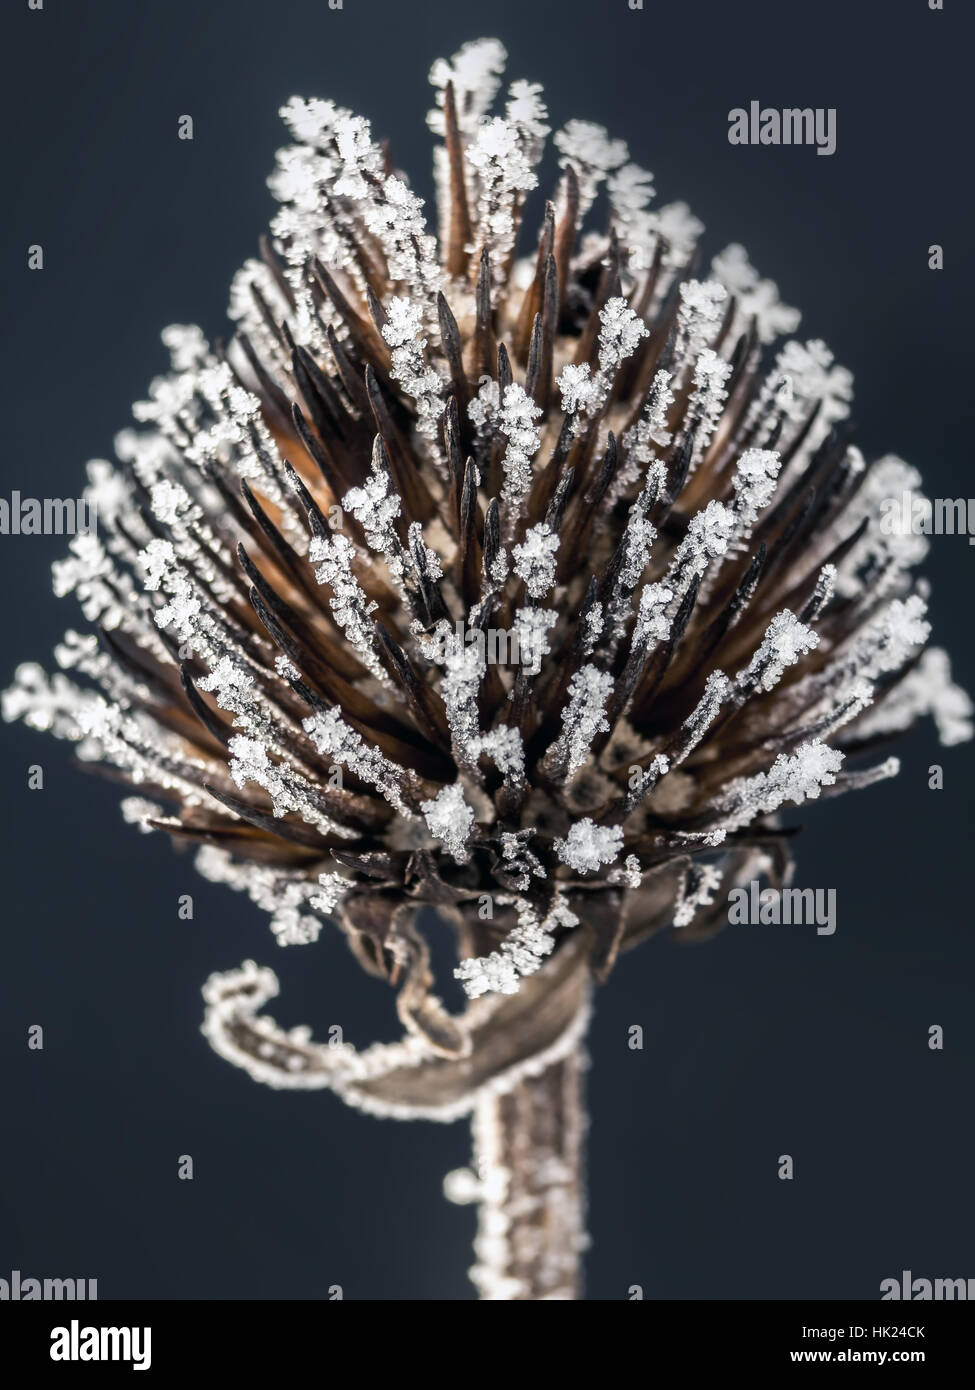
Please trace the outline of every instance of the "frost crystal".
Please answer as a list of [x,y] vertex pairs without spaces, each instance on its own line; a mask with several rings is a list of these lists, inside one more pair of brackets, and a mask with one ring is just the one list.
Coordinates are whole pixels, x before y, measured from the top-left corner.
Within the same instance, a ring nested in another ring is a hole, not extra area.
[[474,746],[477,754],[484,754],[491,757],[499,771],[506,776],[522,779],[524,775],[524,749],[521,736],[518,730],[509,726],[501,725],[475,739]]
[[659,368],[654,377],[643,414],[640,419],[623,434],[622,439],[625,461],[611,487],[609,497],[613,501],[626,494],[634,483],[643,476],[646,466],[650,465],[647,476],[655,472],[661,488],[667,472],[661,463],[654,461],[656,447],[664,448],[671,443],[672,435],[667,426],[668,411],[676,399],[670,388],[672,373]]
[[163,808],[158,804],[139,797],[127,797],[119,804],[123,817],[127,824],[135,824],[142,833],[150,833],[153,828],[148,822],[158,820],[164,816]]
[[800,430],[813,409],[817,409],[815,427],[807,439],[807,449],[815,446],[827,435],[831,426],[848,415],[852,396],[852,374],[845,368],[834,364],[833,354],[821,340],[812,340],[804,344],[790,340],[777,356],[774,367],[751,411],[749,423],[757,421],[774,406],[792,426],[792,437]]
[[[931,520],[932,505],[921,489],[921,474],[897,455],[888,454],[878,459],[866,473],[847,510],[848,525],[854,529],[867,520],[866,533],[845,557],[840,572],[840,591],[848,595],[856,593],[859,587],[858,572],[873,562],[885,567],[892,565],[905,571],[922,562],[929,550],[929,541],[920,528]],[[858,450],[855,457],[857,474],[866,470]],[[909,501],[909,515],[903,517],[903,500],[906,494]]]
[[638,857],[634,855],[628,855],[622,867],[611,870],[607,876],[609,882],[635,889],[640,887],[642,880],[642,871]]
[[624,589],[633,590],[650,561],[652,545],[657,535],[656,528],[649,522],[648,515],[656,500],[659,488],[659,475],[650,472],[644,491],[631,509],[623,541],[624,553],[619,575],[619,583]]
[[691,211],[686,202],[677,201],[659,208],[654,219],[657,233],[664,245],[663,263],[671,270],[682,269],[691,261],[699,238],[705,226]]
[[649,332],[644,322],[630,307],[624,298],[615,297],[608,300],[599,313],[600,329],[598,340],[598,372],[590,379],[590,365],[566,363],[558,380],[564,411],[568,414],[592,415],[601,409],[609,395],[617,372],[623,363],[632,356],[641,341]]
[[913,595],[905,600],[896,600],[888,604],[857,640],[853,661],[861,676],[871,678],[896,670],[925,642],[930,634],[930,624],[925,620],[926,604],[919,595]]

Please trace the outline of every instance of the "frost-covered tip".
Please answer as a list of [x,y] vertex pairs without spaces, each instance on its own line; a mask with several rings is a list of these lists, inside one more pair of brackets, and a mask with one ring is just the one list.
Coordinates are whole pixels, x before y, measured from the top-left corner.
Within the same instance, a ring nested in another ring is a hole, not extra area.
[[712,275],[734,293],[745,318],[754,318],[759,339],[763,343],[769,343],[777,336],[795,333],[801,318],[799,310],[781,303],[776,282],[761,278],[749,259],[745,248],[737,243],[731,243],[711,261]]
[[507,118],[528,138],[538,141],[543,140],[550,130],[547,121],[548,114],[546,106],[542,98],[543,86],[520,79],[511,84],[506,109]]
[[363,485],[350,489],[342,499],[342,508],[351,513],[362,526],[369,544],[375,550],[384,554],[395,547],[393,524],[401,511],[401,500],[396,493],[390,493],[390,480],[388,474],[380,464],[378,450],[374,450],[371,471]]
[[587,817],[573,823],[564,839],[555,839],[555,849],[561,861],[582,874],[595,872],[603,865],[612,863],[617,859],[623,845],[623,830],[621,825],[596,825],[592,818]]
[[926,617],[927,605],[921,594],[913,594],[904,600],[896,599],[886,605],[857,638],[852,655],[847,664],[850,671],[863,678],[871,679],[899,669],[928,639],[931,629]]
[[326,711],[316,713],[302,720],[302,727],[321,754],[340,766],[344,766],[371,785],[403,815],[410,814],[403,801],[402,790],[415,779],[412,771],[399,766],[375,748],[367,745],[359,733],[346,722],[339,708],[334,707]]
[[726,385],[731,374],[732,364],[726,361],[712,349],[707,348],[700,353],[695,363],[693,374],[694,389],[691,399],[690,410],[691,418],[699,421],[698,432],[695,441],[695,451],[699,457],[710,438],[721,417],[727,395]]
[[666,477],[666,468],[655,456],[657,448],[664,449],[672,442],[672,433],[667,427],[668,412],[675,399],[669,385],[672,379],[672,373],[659,368],[654,377],[643,414],[637,422],[623,433],[621,441],[624,459],[610,488],[608,497],[611,502],[626,494],[646,472],[647,481],[655,472],[659,488],[663,487]]
[[559,163],[562,168],[571,166],[577,175],[579,184],[579,216],[584,216],[593,202],[600,186],[610,172],[625,164],[628,159],[628,150],[625,141],[611,139],[605,128],[597,124],[580,120],[570,120],[553,138],[560,155]]
[[347,537],[337,534],[331,536],[315,534],[309,543],[308,559],[316,565],[315,578],[320,585],[327,585],[332,591],[330,606],[333,615],[361,661],[381,684],[389,684],[388,677],[376,654],[374,629],[370,616],[378,606],[376,602],[367,598],[355,576],[353,565],[356,554],[355,547]]
[[691,261],[699,238],[704,230],[704,225],[691,211],[687,202],[678,200],[662,207],[657,211],[655,220],[657,231],[664,244],[664,264],[671,269],[682,269]]
[[544,413],[518,383],[510,383],[505,390],[498,414],[498,428],[507,437],[507,446],[502,461],[503,480],[501,498],[504,507],[506,527],[509,537],[532,483],[532,461],[540,445],[541,437],[534,423]]
[[513,627],[518,645],[519,662],[526,675],[536,675],[540,672],[542,659],[550,653],[549,633],[558,621],[558,614],[555,610],[530,607],[520,607],[515,612]]
[[971,739],[973,732],[973,706],[971,697],[951,679],[950,663],[946,652],[939,648],[930,648],[924,652],[917,665],[895,688],[882,704],[862,717],[857,725],[857,736],[867,738],[908,729],[918,717],[928,714],[933,716],[941,743],[946,746],[953,746]]
[[150,833],[153,827],[148,822],[162,818],[165,814],[161,806],[144,798],[138,797],[126,797],[120,804],[120,808],[124,821],[128,824],[135,824],[141,833]]
[[819,636],[813,629],[799,621],[791,611],[786,609],[776,614],[767,627],[761,644],[748,665],[738,675],[739,686],[748,688],[756,682],[763,691],[771,691],[778,683],[787,668],[797,663],[803,655],[819,645]]
[[598,341],[600,375],[605,378],[611,377],[621,363],[631,356],[643,338],[649,336],[649,328],[623,298],[610,298],[599,314],[601,326]]
[[560,391],[563,412],[567,415],[580,413],[585,414],[590,410],[596,398],[596,388],[590,377],[590,368],[588,364],[578,365],[567,363],[556,381]]
[[[246,894],[257,907],[271,914],[270,926],[280,946],[311,944],[318,939],[322,925],[319,918],[302,909],[314,906],[318,892],[315,882],[292,872],[249,863],[237,863],[226,851],[214,846],[203,846],[196,856],[195,867],[202,877]],[[339,897],[334,896],[333,907]]]
[[505,262],[514,244],[516,233],[516,208],[519,196],[533,189],[537,182],[533,167],[533,149],[538,143],[528,132],[521,131],[514,121],[496,117],[481,125],[467,151],[468,166],[476,172],[479,185],[478,221],[485,246],[491,251],[493,277],[496,284],[502,286],[506,277]]
[[569,683],[569,699],[562,713],[562,732],[546,758],[546,764],[570,780],[587,759],[593,742],[599,733],[608,732],[611,726],[605,716],[605,707],[614,686],[613,675],[590,664],[581,667]]
[[642,339],[648,336],[650,329],[622,297],[612,297],[599,312],[600,328],[598,339],[598,371],[591,377],[589,364],[566,363],[557,381],[565,414],[583,417],[595,414],[609,397],[618,368],[634,353]]
[[430,69],[429,82],[438,92],[438,108],[428,114],[428,125],[437,134],[444,135],[443,93],[449,83],[453,85],[459,126],[467,134],[474,133],[496,96],[507,59],[507,53],[503,45],[496,39],[484,39],[466,42],[451,60],[437,59]]
[[518,915],[517,925],[510,931],[499,949],[484,956],[464,959],[454,971],[454,975],[461,981],[469,998],[477,998],[487,993],[513,994],[518,991],[521,979],[536,972],[555,946],[554,930],[576,927],[578,919],[557,894],[545,918],[540,921],[532,905],[520,899],[516,904]]
[[773,498],[781,465],[781,461],[778,452],[764,449],[749,449],[742,454],[737,464],[734,481],[736,505],[743,526],[750,527]]
[[678,314],[678,343],[680,351],[693,354],[710,345],[710,340],[716,336],[725,311],[728,293],[724,286],[717,281],[690,280],[681,284]]
[[768,390],[777,405],[795,425],[801,424],[812,407],[819,401],[818,425],[826,429],[848,415],[852,397],[853,377],[848,369],[835,364],[833,354],[823,341],[816,339],[803,344],[792,340],[778,354]]
[[664,584],[652,583],[645,586],[641,592],[633,634],[633,643],[635,647],[643,643],[658,643],[666,641],[670,634],[671,620],[667,615],[669,606],[675,592]]
[[647,271],[651,266],[659,232],[659,216],[648,211],[647,206],[654,196],[653,176],[635,164],[629,162],[615,171],[608,177],[607,188],[615,223],[622,233],[621,239],[627,256],[627,268],[632,275]]
[[478,755],[479,720],[477,702],[480,685],[487,668],[486,655],[480,643],[467,643],[464,636],[451,631],[445,620],[438,625],[434,636],[442,645],[442,659],[444,671],[440,688],[448,723],[455,746],[464,763],[476,762]]
[[430,832],[458,862],[466,862],[469,857],[468,840],[475,821],[475,812],[465,799],[463,789],[458,782],[443,787],[433,799],[422,801],[420,807]]
[[657,535],[656,529],[650,521],[649,516],[659,493],[660,475],[650,469],[645,487],[630,509],[623,541],[623,560],[620,567],[616,597],[621,598],[620,589],[628,592],[634,589],[651,560],[652,545]]
[[[921,489],[922,477],[916,469],[897,455],[888,454],[877,460],[867,469],[862,453],[851,446],[845,461],[854,473],[861,476],[859,486],[847,510],[850,526],[855,527],[867,520],[866,532],[844,559],[837,579],[841,593],[852,595],[857,590],[859,571],[873,559],[889,571],[891,565],[906,571],[923,561],[930,548],[923,528],[931,529],[932,504]],[[903,494],[910,494],[910,514],[905,516],[902,507]]]
[[527,531],[523,542],[513,548],[514,570],[517,576],[524,581],[527,593],[533,598],[541,598],[551,589],[555,581],[556,567],[556,556],[559,544],[559,538],[546,523],[540,523]]
[[823,787],[833,785],[843,761],[843,753],[819,741],[802,744],[793,754],[779,754],[769,770],[733,784],[727,794],[726,803],[731,814],[720,822],[725,829],[734,829],[747,824],[758,816],[770,814],[786,803],[801,804],[808,799],[818,798]]
[[438,372],[431,367],[425,355],[427,341],[423,336],[423,313],[419,307],[406,298],[393,297],[386,306],[386,321],[381,334],[391,349],[392,375],[415,402],[417,409],[417,426],[421,433],[430,438],[436,437],[438,422],[443,410],[442,396],[444,383]]
[[722,875],[720,870],[717,866],[705,864],[693,866],[683,877],[680,882],[673,915],[673,925],[678,928],[690,925],[700,908],[713,904],[715,892],[721,883]]
[[694,578],[703,575],[711,560],[725,555],[739,525],[735,513],[722,503],[711,499],[703,509],[692,516],[685,536],[674,555],[668,577],[683,593]]

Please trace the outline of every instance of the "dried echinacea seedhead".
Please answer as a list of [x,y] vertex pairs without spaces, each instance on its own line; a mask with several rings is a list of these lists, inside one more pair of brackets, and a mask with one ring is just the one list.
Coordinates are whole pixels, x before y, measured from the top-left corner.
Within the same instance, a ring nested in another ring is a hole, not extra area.
[[[101,536],[79,537],[54,574],[58,594],[75,591],[96,633],[68,633],[56,659],[85,683],[21,666],[4,712],[66,739],[138,790],[123,806],[127,819],[200,844],[197,867],[266,908],[280,944],[310,943],[334,916],[363,967],[394,985],[405,1040],[359,1052],[281,1030],[259,1011],[278,985],[252,963],[208,981],[205,1033],[219,1053],[275,1087],[326,1088],[375,1113],[448,1119],[473,1111],[480,1166],[469,1193],[483,1202],[475,1279],[487,1297],[574,1297],[581,1240],[579,1051],[592,977],[604,978],[620,951],[672,921],[698,935],[714,928],[736,883],[789,868],[780,808],[867,785],[896,771],[893,759],[852,771],[851,761],[929,710],[948,743],[968,736],[970,706],[928,641],[923,590],[910,577],[925,542],[882,533],[878,502],[918,479],[893,456],[869,467],[844,433],[852,382],[821,341],[767,346],[799,320],[732,244],[700,279],[695,242],[702,228],[682,203],[651,210],[652,180],[602,128],[574,120],[554,136],[562,175],[531,247],[518,234],[549,128],[538,86],[514,82],[502,115],[491,115],[505,53],[486,40],[433,67],[439,235],[366,121],[326,101],[291,100],[282,113],[293,136],[270,181],[280,205],[260,252],[233,280],[231,343],[211,348],[195,327],[166,330],[174,367],[134,410],[143,429],[118,436],[119,467],[89,465]],[[454,924],[467,1010],[452,1016],[437,999],[418,909],[426,905]]]

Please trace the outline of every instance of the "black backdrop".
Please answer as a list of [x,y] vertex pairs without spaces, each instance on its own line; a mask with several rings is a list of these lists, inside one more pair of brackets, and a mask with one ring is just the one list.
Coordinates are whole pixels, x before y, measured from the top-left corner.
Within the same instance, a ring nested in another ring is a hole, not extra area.
[[[470,37],[496,33],[510,50],[509,76],[543,81],[556,125],[575,115],[605,123],[655,175],[661,202],[684,197],[707,225],[709,254],[737,239],[856,376],[859,441],[869,455],[894,449],[921,468],[931,495],[968,495],[970,484],[971,181],[966,172],[973,15],[960,0],[932,13],[924,0],[684,0],[630,12],[624,0],[496,0],[485,6],[350,0],[336,13],[321,0],[46,0],[43,12],[3,0],[4,218],[3,495],[77,496],[85,459],[104,454],[165,357],[157,332],[175,320],[223,333],[227,285],[271,213],[264,181],[283,133],[275,111],[290,94],[334,96],[392,136],[398,160],[429,192],[428,65]],[[369,1120],[324,1094],[272,1094],[218,1060],[198,1033],[203,978],[251,955],[281,975],[280,1022],[341,1025],[354,1042],[397,1035],[388,992],[361,976],[335,932],[311,948],[279,951],[255,907],[199,878],[164,840],[122,826],[116,789],[72,768],[68,749],[16,726],[2,731],[4,921],[1,938],[0,1274],[97,1277],[102,1298],[321,1298],[337,1283],[349,1298],[466,1299],[472,1213],[442,1200],[440,1177],[468,1156],[465,1127]],[[877,1298],[880,1280],[907,1268],[930,1277],[972,1277],[972,943],[969,900],[971,748],[939,752],[927,726],[902,743],[902,776],[867,793],[805,811],[797,883],[837,889],[838,932],[826,938],[806,928],[733,928],[702,948],[659,939],[625,960],[599,998],[591,1044],[591,1298],[623,1298],[634,1283],[650,1298]],[[19,660],[43,660],[77,610],[51,597],[47,569],[64,548],[58,537],[1,537],[5,681]],[[726,113],[755,99],[766,105],[837,107],[838,152],[729,146]],[[941,537],[932,544],[933,624],[971,689],[971,553],[963,538]],[[26,790],[27,764],[44,765],[44,791]],[[44,272],[25,269],[30,243],[44,244]],[[194,116],[194,142],[176,140],[177,116]],[[195,920],[177,920],[177,896],[194,894]],[[927,247],[945,245],[945,271],[927,269]],[[778,1181],[776,1158],[794,1156],[796,1180]],[[944,763],[945,789],[928,790],[928,766]],[[194,1181],[177,1180],[178,1155],[194,1156]],[[31,1024],[46,1030],[42,1053],[25,1045]],[[943,1052],[926,1047],[931,1024],[945,1028]],[[643,1025],[644,1051],[626,1047],[631,1024]]]

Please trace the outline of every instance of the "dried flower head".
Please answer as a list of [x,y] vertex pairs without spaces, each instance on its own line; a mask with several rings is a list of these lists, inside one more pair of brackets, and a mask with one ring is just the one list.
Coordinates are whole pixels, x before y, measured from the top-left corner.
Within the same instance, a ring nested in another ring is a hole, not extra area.
[[[232,281],[230,344],[210,346],[194,326],[166,329],[172,363],[116,442],[119,466],[90,465],[101,536],[79,538],[54,572],[57,593],[75,592],[93,632],[67,634],[56,660],[72,677],[22,665],[3,711],[66,740],[134,788],[125,819],[199,844],[197,868],[266,908],[280,945],[314,942],[324,919],[335,918],[364,968],[394,985],[405,1040],[364,1050],[320,1046],[260,1015],[277,981],[252,963],[208,981],[206,1033],[216,1050],[274,1087],[325,1087],[376,1113],[453,1118],[570,1056],[583,1028],[590,975],[603,979],[621,950],[673,921],[700,935],[719,921],[731,887],[763,871],[781,880],[789,864],[780,810],[892,776],[896,761],[850,766],[919,715],[932,712],[946,743],[969,737],[971,706],[928,641],[924,588],[911,577],[924,543],[882,533],[878,508],[898,459],[868,467],[845,433],[852,378],[819,340],[767,347],[799,319],[733,244],[701,276],[697,222],[682,203],[652,209],[652,180],[600,126],[573,120],[554,136],[561,173],[532,250],[520,222],[550,127],[538,86],[515,81],[500,115],[491,114],[506,58],[500,43],[484,40],[433,66],[439,230],[364,119],[327,101],[293,99],[281,111],[292,137],[269,182],[280,205],[259,253]],[[467,1009],[454,1017],[438,1002],[417,909],[426,905],[454,924]],[[482,1235],[480,1283],[500,1297],[529,1286],[503,1251],[504,1225]],[[566,1291],[568,1258],[532,1275],[538,1297]]]

